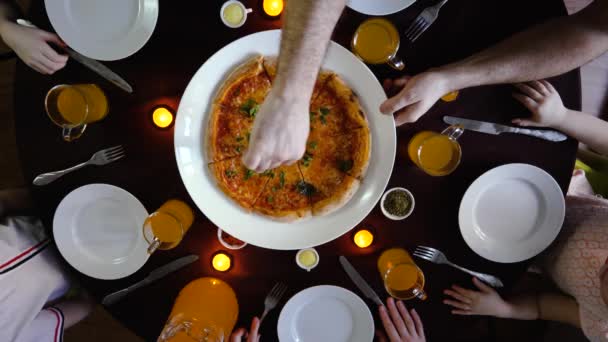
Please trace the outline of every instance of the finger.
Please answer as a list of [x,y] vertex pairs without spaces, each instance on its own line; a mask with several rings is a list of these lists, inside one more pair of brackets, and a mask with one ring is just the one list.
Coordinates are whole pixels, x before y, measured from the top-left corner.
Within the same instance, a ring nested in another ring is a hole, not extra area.
[[524,94],[536,101],[541,101],[543,97],[541,93],[527,84],[520,83],[513,85],[518,89]]
[[550,94],[548,90],[541,82],[537,81],[531,81],[527,84],[536,90],[541,94],[545,96]]
[[382,103],[380,107],[380,111],[385,114],[392,114],[405,107],[413,103],[414,100],[408,92],[404,89],[396,95],[388,99]]
[[457,285],[452,285],[452,289],[458,293],[464,296],[469,298],[473,298],[477,292],[466,289],[465,289]]
[[251,170],[254,170],[259,166],[261,159],[258,155],[253,153],[251,148],[249,148],[243,156],[242,161],[245,167]]
[[299,160],[296,159],[292,159],[287,161],[283,164],[289,166],[290,166],[294,164]]
[[395,122],[396,126],[400,126],[407,123],[411,123],[417,121],[421,116],[425,114],[426,110],[423,107],[422,102],[417,102],[397,112],[395,118]]
[[280,161],[274,161],[270,164],[269,169],[271,170],[276,168],[282,165],[285,165],[285,163]]
[[472,301],[471,299],[456,292],[449,289],[445,289],[443,293],[457,300],[470,305],[471,303],[472,305]]
[[53,48],[48,45],[44,45],[42,49],[42,54],[47,58],[52,61],[58,63],[62,63],[64,66],[67,62],[68,58],[68,56],[57,53]]
[[233,332],[230,338],[230,342],[241,342],[241,341],[243,337],[246,333],[246,330],[243,328],[241,328],[234,332]]
[[410,335],[416,334],[416,330],[414,322],[405,306],[402,301],[398,301],[400,302],[397,302],[397,308],[404,322],[407,329],[407,333]]
[[397,330],[401,337],[405,337],[410,335],[410,334],[400,313],[393,298],[389,298],[387,301],[387,307],[392,321]]
[[384,92],[389,92],[393,87],[393,80],[391,79],[385,79],[383,82],[383,89],[386,91]]
[[248,339],[248,342],[257,342],[259,338],[258,332],[260,324],[260,322],[258,318],[256,317],[254,317],[252,321]]
[[37,61],[33,61],[26,64],[36,71],[42,74],[46,75],[50,74],[50,70],[49,70],[43,65]]
[[411,315],[415,325],[418,336],[423,337],[424,335],[424,329],[422,321],[419,315],[415,309],[412,309],[411,311]]
[[40,34],[41,36],[45,41],[54,43],[60,46],[65,47],[66,45],[64,41],[59,38],[56,34],[40,30],[41,33]]
[[517,119],[513,119],[512,122],[514,124],[525,127],[530,126],[535,127],[539,127],[540,125],[535,122],[531,120],[519,118]]
[[62,63],[57,63],[44,57],[41,57],[41,59],[37,61],[46,67],[46,69],[50,71],[49,73],[52,74],[63,67],[66,64]]
[[379,309],[379,314],[384,327],[387,334],[391,341],[396,341],[400,340],[400,337],[393,323],[390,318],[386,307],[384,306],[380,306]]
[[405,75],[401,77],[394,80],[393,82],[393,86],[400,87],[402,87],[406,85],[407,83],[412,77],[408,75]]
[[556,90],[551,83],[545,80],[541,80],[540,82],[545,86],[550,93],[554,93],[558,92]]
[[451,313],[457,315],[472,315],[473,313],[471,311],[459,310],[452,310]]
[[512,96],[529,110],[533,112],[534,111],[536,106],[536,102],[531,98],[525,95],[517,93],[513,93]]
[[487,285],[477,278],[475,277],[473,277],[473,282],[475,286],[483,292],[487,293],[491,293],[495,292],[494,289]]
[[257,173],[262,173],[266,171],[267,170],[269,170],[272,162],[271,160],[267,160],[267,161],[262,160],[256,169],[253,170]]
[[471,307],[467,304],[457,301],[446,299],[442,302],[445,304],[454,307],[454,308],[463,310],[467,311],[471,309]]
[[376,338],[377,342],[388,342],[386,334],[380,330],[376,330],[375,333]]

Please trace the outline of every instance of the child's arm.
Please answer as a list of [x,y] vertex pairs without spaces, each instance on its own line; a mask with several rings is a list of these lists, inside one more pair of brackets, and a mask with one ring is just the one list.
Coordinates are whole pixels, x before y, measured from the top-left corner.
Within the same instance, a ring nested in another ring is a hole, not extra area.
[[502,299],[494,289],[486,285],[476,278],[473,278],[474,285],[481,291],[476,291],[465,289],[455,285],[450,289],[445,290],[443,293],[452,298],[444,300],[444,303],[453,307],[452,314],[463,315],[482,315],[524,320],[532,320],[539,319],[567,323],[580,328],[580,323],[578,305],[574,299],[565,295],[549,293],[531,294],[518,296],[513,298],[508,301]]
[[61,310],[64,316],[64,328],[66,329],[76,324],[81,321],[89,315],[92,311],[94,307],[94,304],[92,300],[86,296],[83,296],[79,298],[66,299],[58,302],[53,305],[53,306]]
[[525,119],[516,119],[512,121],[515,123],[524,126],[539,126],[550,127],[561,131],[585,144],[595,151],[603,155],[608,156],[608,122],[582,112],[571,110],[565,108],[558,93],[549,82],[542,80],[540,81],[534,81],[523,84],[516,84],[516,87],[524,94],[518,93],[513,94],[514,97],[532,112],[532,117]]

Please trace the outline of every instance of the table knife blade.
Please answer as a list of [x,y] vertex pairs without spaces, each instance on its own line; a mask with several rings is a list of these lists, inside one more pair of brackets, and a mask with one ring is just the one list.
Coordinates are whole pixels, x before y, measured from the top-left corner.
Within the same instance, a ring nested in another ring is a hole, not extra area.
[[363,293],[366,297],[370,299],[375,303],[380,306],[384,305],[379,297],[371,287],[352,265],[344,256],[340,256],[339,260],[343,268],[347,274],[354,283]]
[[108,295],[102,300],[102,304],[107,306],[115,303],[124,298],[127,294],[136,289],[149,284],[166,276],[171,273],[176,271],[198,260],[200,256],[196,255],[190,255],[175,260],[152,271],[146,278],[124,289],[115,292]]
[[[104,78],[114,84],[128,93],[132,93],[132,88],[129,83],[124,80],[124,79],[107,67],[99,62],[95,60],[85,56],[68,47],[63,48],[69,56]],[[17,24],[27,27],[38,28],[30,22],[26,20],[22,19],[18,19]]]
[[503,133],[508,133],[523,134],[554,142],[566,141],[567,136],[559,132],[553,130],[531,129],[517,127],[513,127],[499,124],[468,119],[449,116],[444,116],[443,121],[448,124],[453,125],[461,125],[466,129],[489,134],[497,135]]

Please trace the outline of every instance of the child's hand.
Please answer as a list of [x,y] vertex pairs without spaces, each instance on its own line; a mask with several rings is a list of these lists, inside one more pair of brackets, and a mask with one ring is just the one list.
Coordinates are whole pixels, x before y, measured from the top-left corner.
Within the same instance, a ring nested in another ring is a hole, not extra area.
[[473,282],[480,291],[475,291],[462,288],[456,285],[452,285],[452,289],[446,289],[443,293],[453,298],[444,300],[444,304],[452,306],[456,310],[452,310],[452,314],[461,315],[485,315],[506,318],[510,317],[510,307],[509,303],[503,300],[494,289],[488,286],[476,278],[473,278]]
[[524,119],[521,118],[515,119],[511,122],[523,126],[539,126],[557,128],[565,121],[567,110],[564,106],[558,93],[550,83],[544,80],[515,84],[515,85],[523,94],[514,92],[513,97],[523,104],[524,106],[532,112],[532,117]]

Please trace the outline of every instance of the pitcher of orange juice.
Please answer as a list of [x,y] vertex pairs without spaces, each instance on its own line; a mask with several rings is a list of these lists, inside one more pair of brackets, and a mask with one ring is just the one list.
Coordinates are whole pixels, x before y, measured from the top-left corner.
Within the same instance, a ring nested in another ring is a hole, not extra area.
[[159,342],[221,342],[228,339],[236,323],[238,315],[238,304],[236,296],[233,290],[227,283],[215,278],[206,277],[195,280],[190,283],[180,291],[166,324],[158,339]]
[[53,123],[62,128],[62,134],[65,141],[72,141],[80,137],[86,129],[87,125],[101,120],[106,117],[109,108],[107,97],[101,88],[94,84],[78,84],[74,85],[58,85],[52,88],[47,94],[45,100],[45,107],[47,114]]
[[165,250],[172,249],[178,245],[192,225],[194,220],[194,213],[190,207],[183,201],[172,199],[163,204],[160,208],[146,219],[143,226],[143,233],[146,240],[149,244],[148,253],[151,254],[158,249]]
[[425,280],[424,274],[420,270],[406,250],[399,248],[392,248],[383,252],[378,260],[378,268],[385,285],[386,290],[392,297],[403,300],[407,300],[416,297],[422,300],[426,300],[427,296],[424,290]]
[[444,176],[453,172],[458,166],[460,162],[462,154],[460,145],[457,141],[465,130],[460,126],[457,125],[446,128],[443,132],[439,133],[428,131],[422,131],[415,135],[410,141],[408,147],[408,153],[411,160],[420,168],[428,174],[434,176]]

